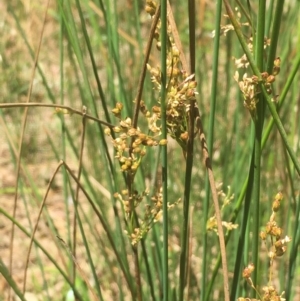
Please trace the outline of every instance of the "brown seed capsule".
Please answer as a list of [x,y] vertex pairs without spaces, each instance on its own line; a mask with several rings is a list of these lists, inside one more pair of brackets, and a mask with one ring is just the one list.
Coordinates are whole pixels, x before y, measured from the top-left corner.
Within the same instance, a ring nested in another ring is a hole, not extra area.
[[179,76],[180,72],[180,70],[179,69],[174,67],[172,73],[173,76],[175,77]]
[[167,139],[161,139],[159,143],[161,145],[166,145],[167,143]]
[[116,134],[117,133],[121,132],[121,128],[119,127],[114,127],[113,130]]
[[286,246],[284,246],[280,248],[275,248],[275,252],[277,257],[281,257],[285,252],[286,250]]
[[142,140],[138,138],[136,140],[135,138],[134,144],[137,146],[141,144],[142,142]]
[[133,152],[137,154],[141,152],[141,148],[137,147],[133,147]]
[[242,277],[247,279],[251,277],[251,274],[254,270],[254,266],[252,263],[250,264],[243,270]]
[[189,82],[189,88],[192,89],[196,88],[197,86],[197,82],[196,81],[193,81]]
[[276,248],[280,248],[284,246],[283,242],[281,241],[283,240],[280,240],[276,241],[274,245],[275,247]]
[[255,75],[253,75],[251,79],[253,83],[258,83],[258,77]]
[[268,222],[266,225],[265,230],[266,228],[266,233],[269,234],[270,234],[271,230],[272,230],[273,224],[272,222]]
[[179,57],[180,53],[178,49],[174,44],[172,47],[172,53],[173,57]]
[[193,98],[195,96],[194,89],[188,89],[185,94],[187,98],[188,99]]
[[130,167],[132,164],[131,160],[128,159],[125,161],[125,165],[128,167]]
[[122,133],[120,136],[121,139],[124,140],[128,137],[126,133]]
[[148,5],[146,5],[145,10],[149,15],[153,16],[155,13],[155,9]]
[[126,196],[124,195],[128,195],[128,189],[124,189],[121,191],[122,195]]
[[132,137],[133,136],[137,135],[136,134],[136,131],[138,131],[134,128],[132,128],[128,130],[127,134]]
[[266,240],[267,236],[266,232],[265,231],[261,231],[260,233],[260,237],[262,240]]
[[119,162],[121,163],[125,163],[125,162],[127,158],[123,156],[119,158]]
[[147,141],[146,139],[146,145],[151,146],[155,145],[154,144],[154,141],[152,139],[148,139]]
[[143,133],[141,133],[138,135],[141,140],[145,140],[147,137],[147,135]]
[[125,164],[124,163],[121,167],[122,170],[124,171],[128,170],[128,166]]
[[188,138],[188,132],[185,132],[180,135],[181,140],[186,141]]
[[283,231],[280,227],[273,227],[271,233],[269,233],[277,238],[280,238],[282,234],[282,230]]
[[281,63],[281,61],[280,57],[277,57],[274,61],[274,66],[276,67],[280,67]]
[[280,192],[278,192],[275,197],[274,199],[280,201],[278,202],[282,201],[283,197],[283,194]]
[[132,166],[131,168],[133,171],[137,170],[137,169],[139,165],[136,161]]
[[109,136],[111,135],[111,129],[109,128],[105,128],[104,133]]
[[266,80],[267,83],[271,83],[275,82],[275,76],[273,75],[269,75],[267,79]]
[[119,102],[116,103],[116,108],[117,108],[121,111],[123,107],[123,104]]
[[261,75],[264,81],[265,80],[266,80],[269,75],[267,72],[262,72]]
[[118,117],[119,116],[121,111],[119,111],[121,110],[117,108],[113,108],[112,111],[113,114]]
[[275,213],[276,212],[279,210],[280,206],[280,201],[276,200],[273,201],[272,209]]
[[125,119],[125,123],[129,126],[131,126],[131,124],[132,122],[130,117],[128,117]]
[[153,106],[152,109],[153,112],[156,113],[160,113],[161,112],[161,108],[158,106]]

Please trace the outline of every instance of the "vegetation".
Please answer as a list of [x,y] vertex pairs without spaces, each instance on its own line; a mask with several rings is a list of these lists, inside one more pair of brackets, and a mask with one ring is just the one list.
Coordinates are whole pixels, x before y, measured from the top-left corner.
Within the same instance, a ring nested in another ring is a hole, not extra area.
[[0,300],[11,300],[17,296],[22,300],[174,300],[240,300],[282,301],[299,299],[300,261],[298,254],[300,240],[299,157],[299,76],[300,56],[299,1],[235,1],[234,6],[228,1],[143,1],[133,0],[61,1],[24,1],[14,0],[0,4],[3,15],[0,46],[1,70],[0,80],[1,90],[0,117],[1,122],[0,203],[0,248]]

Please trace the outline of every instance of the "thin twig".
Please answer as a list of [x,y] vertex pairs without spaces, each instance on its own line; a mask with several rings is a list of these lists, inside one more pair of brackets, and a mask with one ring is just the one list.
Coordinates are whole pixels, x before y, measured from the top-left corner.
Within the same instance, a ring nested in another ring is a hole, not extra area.
[[[81,143],[80,148],[79,162],[77,179],[80,181],[81,174],[82,168],[83,155],[84,147],[85,133],[87,132],[85,131],[86,125],[86,108],[84,105],[82,111],[83,112],[82,125]],[[80,188],[78,184],[76,186],[76,190],[74,202],[74,207],[76,207],[74,211],[73,222],[73,242],[72,251],[74,255],[75,258],[76,256],[76,251],[77,231],[77,218],[76,214],[77,210],[79,196],[79,192]],[[71,280],[75,286],[76,274],[76,263],[73,259],[72,279]],[[76,298],[75,296],[76,300],[79,300]]]
[[151,26],[149,38],[147,43],[145,56],[142,68],[142,71],[139,80],[136,99],[135,100],[135,107],[132,125],[135,129],[137,126],[138,116],[140,108],[140,104],[142,95],[144,82],[146,74],[147,69],[147,65],[149,58],[151,50],[153,40],[158,20],[159,20],[160,14],[160,4],[157,8],[157,9],[153,18],[153,21]]
[[37,230],[42,212],[44,207],[50,190],[56,175],[63,164],[61,161],[56,168],[49,182],[42,202],[40,206],[39,211],[36,222],[31,235],[30,241],[26,258],[25,263],[24,275],[23,280],[23,288],[22,292],[25,293],[26,283],[28,266],[29,264],[29,259],[33,242],[34,241],[34,237]]
[[230,301],[229,289],[228,272],[228,268],[226,254],[226,247],[222,225],[221,214],[219,205],[218,200],[218,195],[215,182],[208,150],[204,132],[202,122],[200,116],[196,118],[196,124],[199,130],[199,136],[201,143],[203,155],[204,163],[207,169],[209,181],[210,183],[213,201],[214,202],[215,214],[217,222],[218,234],[221,254],[223,273],[224,285],[224,289],[225,301]]
[[110,128],[114,128],[115,126],[105,121],[99,119],[83,112],[82,110],[77,110],[71,107],[63,105],[55,104],[50,104],[36,103],[30,102],[32,103],[2,103],[0,104],[0,108],[4,108],[27,107],[46,107],[55,108],[56,112],[54,113],[60,114],[60,113],[64,114],[68,114],[70,115],[75,114],[81,116],[85,116],[86,119],[89,119],[99,123],[106,126]]
[[169,0],[168,3],[168,20],[171,27],[173,37],[176,45],[178,49],[180,54],[179,55],[182,66],[185,71],[187,71],[189,70],[186,58],[184,52],[183,48],[179,35],[174,17],[171,6]]
[[58,236],[56,236],[59,240],[62,245],[67,251],[72,259],[72,260],[75,264],[81,276],[87,285],[93,297],[93,300],[98,301],[98,299],[94,290],[89,280],[87,275],[84,272],[80,266],[76,258],[73,253],[72,253],[70,249],[62,238]]

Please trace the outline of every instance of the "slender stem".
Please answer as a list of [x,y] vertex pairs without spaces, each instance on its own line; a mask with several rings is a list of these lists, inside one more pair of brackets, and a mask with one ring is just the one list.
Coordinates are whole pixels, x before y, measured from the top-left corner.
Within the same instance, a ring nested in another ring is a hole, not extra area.
[[275,106],[273,102],[267,92],[264,86],[262,86],[262,90],[266,99],[268,107],[273,117],[273,119],[275,123],[287,150],[293,163],[298,175],[300,175],[300,165],[298,159],[298,158],[293,150],[291,145],[289,144],[287,134],[286,136],[285,130],[279,117]]
[[[167,88],[166,86],[167,82],[167,72],[166,68],[167,50],[167,0],[161,0],[161,111],[162,133],[162,138],[165,139],[167,138],[166,102]],[[168,177],[167,168],[167,144],[162,147],[162,171],[163,205],[163,270],[163,300],[168,301],[168,289],[169,285],[168,280],[168,208],[167,204],[168,200],[167,183],[167,175]]]
[[203,126],[200,118],[198,117],[196,120],[199,131],[199,135],[202,147],[202,149],[205,165],[207,169],[209,182],[211,187],[212,196],[214,205],[215,213],[217,224],[218,235],[222,262],[223,273],[224,289],[224,301],[230,301],[229,289],[228,270],[226,254],[226,248],[224,236],[224,232],[222,226],[221,214],[219,205],[218,200],[218,195],[215,182],[210,159],[205,138]]
[[[252,210],[253,222],[252,232],[253,230],[252,253],[252,261],[255,267],[255,270],[252,276],[252,279],[255,287],[257,285],[257,281],[259,270],[258,252],[259,250],[259,238],[260,216],[260,192],[261,170],[261,146],[262,132],[264,120],[265,102],[263,95],[259,95],[259,100],[257,104],[256,113],[254,117],[255,129],[254,159],[253,195],[252,196],[253,206]],[[257,21],[255,49],[255,60],[257,68],[262,72],[264,67],[263,64],[264,42],[265,19],[265,15],[266,5],[265,0],[259,0],[259,8]],[[253,289],[253,296],[254,298],[256,293]]]
[[[201,121],[199,118],[198,122],[198,126],[200,129],[200,137],[206,166],[208,173],[208,177],[206,180],[206,197],[204,206],[203,221],[203,229],[206,229],[206,223],[208,215],[209,199],[210,195],[209,184],[211,189],[217,223],[223,271],[224,287],[224,299],[229,301],[230,297],[229,292],[228,271],[226,255],[226,249],[222,225],[221,214],[219,206],[217,192],[209,156],[213,149],[213,133],[214,127],[216,100],[217,93],[218,73],[219,48],[220,26],[221,21],[222,1],[218,0],[216,4],[215,36],[214,45],[213,77],[212,82],[211,94],[209,127],[208,142],[208,147],[206,144]],[[203,276],[207,274],[206,267],[207,263],[206,259],[207,249],[207,235],[206,231],[203,231],[203,248],[202,271]],[[202,291],[201,300],[207,300],[208,296],[206,293],[206,281],[205,277],[202,277],[201,287]]]
[[[238,246],[236,254],[234,273],[232,284],[231,293],[231,301],[236,300],[239,282],[240,278],[240,274],[243,256],[243,250],[246,248],[245,243],[247,242],[246,235],[247,226],[249,222],[249,216],[251,201],[253,187],[254,167],[254,153],[252,157],[249,170],[249,175],[246,182],[246,187],[244,184],[243,191],[243,199],[246,192],[244,204],[243,216],[242,220],[242,224],[239,236]],[[226,244],[229,240],[230,235],[226,235]],[[228,234],[232,233],[230,230]],[[241,197],[239,200],[241,201]],[[241,205],[241,203],[237,202]]]
[[138,117],[139,112],[140,108],[140,104],[142,96],[144,82],[146,74],[147,69],[147,65],[149,58],[151,50],[153,39],[158,21],[160,16],[160,6],[158,6],[155,15],[154,15],[150,31],[149,37],[146,48],[145,56],[142,68],[142,72],[141,72],[138,85],[137,94],[135,101],[135,105],[134,114],[133,118],[132,125],[135,129],[137,127]]
[[[77,183],[76,188],[76,192],[74,200],[74,208],[77,208],[74,210],[73,223],[73,234],[72,249],[72,253],[76,258],[76,251],[77,251],[76,247],[78,242],[77,241],[77,211],[79,196],[79,187]],[[84,146],[86,130],[86,120],[84,116],[83,115],[82,122],[82,127],[81,140],[79,158],[78,174],[77,175],[78,181],[80,181],[82,170],[83,158]],[[72,272],[72,280],[75,286],[76,276],[76,263],[77,262],[73,261]],[[85,113],[86,108],[83,108],[83,112]],[[98,292],[100,296],[101,295],[100,290]],[[98,284],[96,287],[99,288]]]
[[267,71],[270,75],[271,74],[275,57],[276,57],[276,53],[279,36],[280,27],[282,18],[283,8],[284,4],[284,0],[280,0],[282,1],[277,1],[276,9],[275,10],[275,14],[273,22],[272,34],[271,38],[271,42],[269,50],[267,66]]
[[[179,292],[179,296],[178,300],[183,301],[184,297],[184,289],[187,279],[187,274],[186,272],[188,267],[187,264],[188,260],[187,255],[188,245],[189,221],[190,199],[191,183],[192,177],[193,157],[194,135],[195,106],[195,99],[190,100],[189,121],[188,130],[189,138],[187,142],[186,162],[185,179],[184,198],[183,205],[183,216],[182,239],[181,243],[180,266],[180,275]],[[190,74],[194,74],[195,70],[195,4],[194,0],[189,0],[189,14],[190,52]]]
[[137,299],[138,301],[142,301],[142,295],[141,278],[140,268],[138,252],[138,248],[137,246],[133,246],[132,248],[134,256],[133,255],[134,260],[135,276],[136,285],[137,289]]

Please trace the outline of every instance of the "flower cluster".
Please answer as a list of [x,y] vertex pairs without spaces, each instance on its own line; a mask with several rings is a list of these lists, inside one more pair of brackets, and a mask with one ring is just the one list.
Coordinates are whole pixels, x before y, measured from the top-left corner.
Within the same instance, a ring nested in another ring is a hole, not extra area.
[[[167,140],[159,138],[161,134],[161,109],[160,107],[161,99],[158,99],[158,104],[153,106],[149,111],[145,103],[142,99],[139,104],[140,111],[148,123],[148,128],[144,131],[137,127],[129,117],[123,118],[122,113],[123,106],[122,103],[117,103],[112,112],[119,122],[117,126],[105,129],[105,133],[110,136],[115,150],[115,158],[119,161],[121,170],[125,173],[127,188],[120,193],[116,192],[114,196],[122,203],[127,220],[126,224],[127,228],[126,232],[132,244],[136,245],[148,232],[153,224],[160,218],[162,210],[162,193],[160,191],[150,198],[147,191],[139,192],[135,190],[134,179],[137,171],[141,164],[142,160],[145,156],[148,148],[167,144]],[[194,76],[189,75],[184,71],[179,68],[180,62],[179,52],[173,40],[170,25],[168,28],[167,75],[167,87],[166,108],[167,126],[169,135],[177,140],[184,149],[188,138],[188,123],[190,102],[195,100],[195,89],[197,84],[194,80]],[[161,88],[161,72],[159,67],[154,68],[149,65],[147,67],[151,75],[152,82],[156,91],[160,92]],[[157,4],[151,0],[147,0],[146,11],[153,17],[157,9]],[[160,49],[160,22],[159,20],[154,37],[157,42],[157,48]],[[141,217],[138,207],[142,202],[145,203]],[[177,204],[178,202],[168,205],[168,209]],[[133,215],[138,218],[131,218]]]
[[260,234],[261,239],[265,241],[269,235],[270,239],[271,238],[272,245],[268,255],[269,255],[271,261],[271,265],[272,265],[273,261],[276,257],[280,257],[285,253],[287,248],[286,245],[291,241],[290,237],[286,236],[282,238],[283,229],[277,225],[276,218],[276,214],[277,212],[280,208],[281,202],[283,198],[282,193],[277,193],[274,199],[272,206],[272,213],[269,220],[266,225],[265,227],[265,231],[262,231]]
[[[137,208],[138,206],[143,200],[147,195],[148,197],[148,192],[147,190],[142,192],[142,194],[140,194],[136,191],[134,191],[130,196],[127,189],[125,189],[121,191],[121,195],[120,193],[115,193],[114,196],[116,198],[120,201],[122,202],[124,210],[127,216],[131,213],[133,209]],[[131,208],[131,203],[132,205],[133,208]]]
[[268,286],[263,287],[263,293],[262,300],[265,301],[285,301],[286,299],[284,297],[284,292],[283,292],[279,295],[278,293],[272,285]]
[[[281,256],[285,253],[287,243],[292,240],[287,236],[281,239],[282,235],[283,229],[277,225],[276,220],[276,215],[280,208],[283,197],[282,193],[278,192],[273,201],[272,208],[272,212],[270,218],[265,227],[265,230],[260,233],[260,238],[264,241],[266,241],[267,237],[270,237],[271,243],[271,250],[268,254],[270,261],[270,270],[269,285],[262,287],[262,294],[260,295],[253,283],[251,278],[251,274],[255,268],[253,264],[249,264],[243,271],[243,277],[257,293],[260,297],[259,301],[285,301],[284,292],[280,294],[271,283],[272,270],[273,264],[274,259]],[[238,298],[238,301],[243,301],[254,300],[248,298]]]
[[129,237],[132,245],[136,245],[149,231],[154,222],[156,222],[159,218],[161,214],[162,210],[162,191],[160,190],[159,192],[152,197],[151,198],[152,204],[147,204],[145,210],[144,217],[142,218],[138,228],[135,228],[133,232],[131,233]]
[[[249,66],[249,62],[246,55],[244,53],[241,58],[237,58],[233,57],[234,62],[237,69],[242,68],[246,68]],[[252,37],[250,37],[248,42],[247,45],[251,53],[253,52],[253,41]],[[270,44],[270,39],[269,39],[265,37],[264,40],[264,49],[266,49]],[[275,66],[276,62],[276,60],[274,63]]]
[[244,105],[251,113],[256,111],[256,105],[258,101],[258,94],[261,92],[260,89],[257,78],[255,76],[253,77],[248,77],[247,73],[246,72],[243,76],[242,81],[239,81],[239,74],[236,70],[235,74],[234,79],[238,82],[240,90],[242,91],[244,98]]
[[[234,28],[232,24],[227,24],[225,25],[221,25],[220,28],[220,35],[222,35],[226,36],[228,32],[233,31],[234,31]],[[243,23],[241,22],[242,14],[240,12],[238,7],[235,7],[236,17],[236,19],[240,26],[249,27],[249,23],[247,22]],[[215,30],[213,30],[212,35],[212,37],[215,37]],[[223,15],[227,18],[229,18],[228,15]]]
[[[151,228],[153,224],[160,220],[162,212],[162,199],[163,201],[162,192],[161,188],[155,195],[151,197],[151,204],[146,204],[143,217],[140,221],[138,227],[134,228],[130,233],[127,230],[126,232],[130,240],[132,245],[137,245],[140,240],[148,233]],[[130,197],[127,190],[123,190],[121,194],[117,193],[113,196],[119,199],[123,204],[124,209],[127,215],[131,212],[130,205],[133,202],[135,209],[149,193],[148,191],[144,191],[140,196],[136,191]],[[180,198],[178,201],[172,204],[168,204],[168,209],[172,208],[180,202]],[[131,200],[127,199],[131,197]]]
[[[160,145],[165,145],[168,141],[165,139],[158,139],[160,132],[160,128],[155,125],[154,115],[150,116],[145,111],[145,107],[143,101],[141,103],[141,111],[146,113],[144,115],[148,116],[149,125],[147,130],[149,134],[146,134],[138,128],[133,127],[132,120],[128,117],[124,119],[122,117],[123,104],[118,102],[112,111],[115,117],[119,119],[119,125],[112,128],[106,128],[105,131],[106,135],[111,136],[112,142],[115,149],[115,158],[118,159],[122,171],[128,175],[132,186],[130,190],[125,189],[120,193],[115,193],[114,196],[116,198],[122,203],[125,214],[128,219],[136,210],[139,205],[144,201],[146,202],[149,193],[147,190],[140,193],[133,189],[134,176],[141,163],[143,157],[146,155],[147,147],[152,147]],[[145,204],[144,215],[135,226],[131,219],[126,232],[133,246],[136,245],[148,232],[151,228],[152,224],[158,220],[161,212],[162,202],[162,197],[161,192],[151,198],[151,204]]]
[[[261,73],[261,82],[255,74],[249,78],[246,72],[243,76],[242,81],[239,81],[239,74],[237,70],[235,73],[234,78],[239,85],[239,87],[243,94],[244,98],[244,106],[249,110],[251,114],[254,114],[256,110],[256,105],[258,101],[258,96],[261,92],[260,85],[262,81],[262,83],[265,87],[268,94],[272,94],[272,89],[271,85],[274,83],[276,75],[280,72],[280,58],[275,58],[274,65],[272,74],[269,74],[266,72]],[[248,66],[247,58],[244,55],[240,60],[236,62],[237,66]]]
[[[167,30],[169,42],[168,40],[167,57],[167,84],[166,107],[166,111],[167,127],[169,135],[179,143],[182,148],[185,148],[188,137],[188,114],[191,101],[195,100],[197,82],[194,79],[194,75],[190,75],[185,71],[180,69],[181,60],[180,59],[180,53],[173,39],[170,26],[169,25]],[[148,118],[149,128],[158,132],[160,130],[160,126],[159,122],[161,118],[160,106],[154,106],[150,112],[143,103],[141,107],[141,112]],[[161,72],[159,67],[153,67],[148,63],[147,68],[151,75],[151,79],[155,90],[160,93],[161,90]],[[157,48],[160,49],[160,22],[159,22],[156,29],[155,36],[157,43]],[[152,1],[147,1],[147,5],[149,6],[149,11],[153,12],[157,5]],[[161,101],[159,97],[158,101],[159,105]]]
[[[121,119],[121,113],[123,106],[121,103],[117,103],[115,108],[112,111],[115,116],[119,119],[119,126],[117,126],[112,129],[117,137],[114,139],[112,138],[113,143],[116,153],[115,157],[119,160],[121,167],[122,171],[129,173],[134,176],[140,164],[141,160],[146,154],[146,147],[149,147],[166,144],[166,142],[164,139],[158,140],[154,137],[148,135],[144,133],[138,128],[133,128],[131,118],[128,117],[124,119]],[[107,135],[111,135],[111,129],[107,128],[106,127],[105,132]]]

